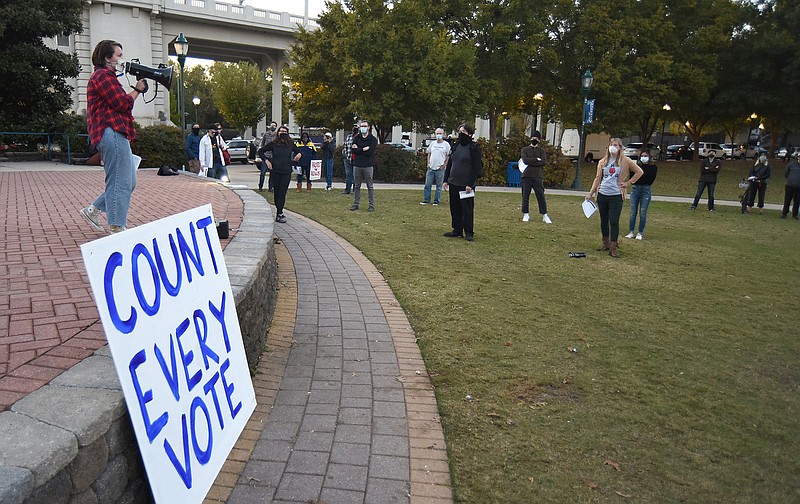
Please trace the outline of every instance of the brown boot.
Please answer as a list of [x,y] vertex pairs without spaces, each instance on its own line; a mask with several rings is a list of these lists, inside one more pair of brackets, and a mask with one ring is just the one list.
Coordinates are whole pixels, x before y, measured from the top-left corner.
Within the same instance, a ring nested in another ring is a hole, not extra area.
[[296,190],[297,192],[301,192],[302,190],[302,182],[297,182],[297,186]]
[[609,255],[612,257],[617,258],[619,257],[618,252],[618,245],[617,241],[610,241],[610,246]]
[[610,237],[606,236],[605,235],[602,239],[603,243],[602,246],[596,249],[598,251],[606,251],[610,250]]
[[312,188],[312,184],[309,180],[309,182],[307,182],[307,191],[310,192],[311,192]]

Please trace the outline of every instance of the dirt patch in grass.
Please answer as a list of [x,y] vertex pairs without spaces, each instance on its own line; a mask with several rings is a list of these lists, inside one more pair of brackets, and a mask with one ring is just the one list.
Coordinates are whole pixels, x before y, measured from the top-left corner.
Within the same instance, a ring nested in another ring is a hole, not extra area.
[[554,402],[573,402],[581,400],[580,394],[571,387],[570,381],[565,379],[560,383],[534,384],[519,382],[515,384],[513,395],[515,399],[529,405],[543,405]]

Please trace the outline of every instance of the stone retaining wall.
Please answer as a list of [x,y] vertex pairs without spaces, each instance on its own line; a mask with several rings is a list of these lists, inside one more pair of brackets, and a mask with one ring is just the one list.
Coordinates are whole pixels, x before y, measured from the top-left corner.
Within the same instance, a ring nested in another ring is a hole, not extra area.
[[[100,504],[111,503],[132,504],[152,502],[152,497],[124,399],[109,350],[107,346],[52,380],[50,384],[27,396],[0,414],[0,504]],[[275,307],[277,276],[273,238],[273,214],[266,200],[249,190],[236,191],[244,202],[244,217],[241,227],[223,252],[235,300],[249,365],[253,368],[258,361]]]

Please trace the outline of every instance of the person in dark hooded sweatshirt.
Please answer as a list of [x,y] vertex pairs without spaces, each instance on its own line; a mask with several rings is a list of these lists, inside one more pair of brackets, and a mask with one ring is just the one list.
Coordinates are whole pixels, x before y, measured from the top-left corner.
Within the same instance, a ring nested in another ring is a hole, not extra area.
[[[459,238],[465,235],[467,241],[474,241],[474,230],[473,226],[474,216],[474,190],[476,181],[482,174],[483,165],[480,146],[471,138],[475,131],[469,124],[461,124],[458,129],[458,141],[453,149],[445,171],[443,188],[449,191],[450,208],[453,231],[444,233],[445,237]],[[470,196],[462,199],[459,193],[463,191]]]

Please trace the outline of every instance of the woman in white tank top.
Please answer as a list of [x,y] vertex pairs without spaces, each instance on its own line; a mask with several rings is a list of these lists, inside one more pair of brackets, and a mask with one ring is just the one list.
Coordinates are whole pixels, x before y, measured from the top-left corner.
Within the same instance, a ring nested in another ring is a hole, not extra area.
[[608,251],[612,257],[618,257],[617,249],[619,230],[619,220],[624,199],[627,192],[627,183],[632,183],[639,179],[643,173],[642,169],[629,158],[622,154],[624,147],[619,138],[612,138],[605,156],[598,163],[597,172],[590,191],[585,198],[588,200],[596,196],[599,213],[603,245],[596,250],[603,251]]

